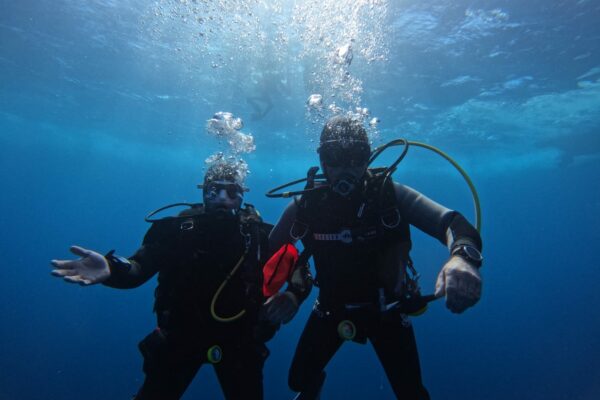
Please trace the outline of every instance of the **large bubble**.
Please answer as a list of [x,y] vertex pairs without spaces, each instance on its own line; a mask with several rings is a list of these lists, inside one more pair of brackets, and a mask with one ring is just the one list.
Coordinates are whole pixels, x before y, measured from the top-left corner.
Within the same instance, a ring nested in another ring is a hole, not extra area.
[[254,137],[249,133],[244,133],[239,130],[243,128],[243,122],[241,118],[236,118],[232,113],[220,111],[214,114],[213,117],[206,121],[206,129],[208,133],[220,139],[225,139],[230,147],[229,150],[234,154],[249,153],[254,151],[256,147],[254,143]]
[[340,47],[335,51],[334,58],[334,62],[341,65],[350,66],[353,59],[353,54],[351,44],[347,44]]
[[214,114],[212,118],[207,121],[207,131],[217,136],[226,136],[230,132],[234,130],[240,130],[243,126],[243,122],[241,118],[235,118],[232,113],[228,112],[223,112],[221,111]]
[[243,186],[244,181],[249,172],[248,164],[240,157],[240,154],[253,152],[256,148],[252,134],[240,132],[243,127],[243,119],[236,117],[230,112],[220,111],[212,115],[214,116],[206,121],[206,132],[220,140],[226,142],[228,146],[225,151],[218,152],[208,157],[205,161],[207,169],[207,173],[223,173],[227,169],[236,171],[236,182]]
[[322,107],[323,103],[323,99],[322,95],[318,94],[311,94],[308,99],[307,102],[308,107],[316,109],[320,109]]

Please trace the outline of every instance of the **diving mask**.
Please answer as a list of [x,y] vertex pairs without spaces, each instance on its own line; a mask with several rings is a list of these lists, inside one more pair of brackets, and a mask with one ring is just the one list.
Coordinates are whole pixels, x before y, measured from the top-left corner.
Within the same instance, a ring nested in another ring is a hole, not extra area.
[[337,140],[332,140],[323,142],[318,150],[322,163],[331,167],[354,167],[361,166],[368,163],[370,156],[370,146],[367,141],[359,140],[346,140],[341,139]]
[[222,181],[214,181],[203,187],[205,199],[209,200],[213,200],[217,198],[222,191],[224,191],[230,199],[243,198],[243,194],[244,190],[239,184],[230,182]]

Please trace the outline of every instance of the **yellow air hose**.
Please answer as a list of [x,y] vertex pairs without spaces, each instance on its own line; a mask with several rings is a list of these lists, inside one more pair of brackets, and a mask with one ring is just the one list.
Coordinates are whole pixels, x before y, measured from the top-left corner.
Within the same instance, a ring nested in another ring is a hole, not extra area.
[[236,272],[240,267],[245,259],[246,253],[244,253],[234,267],[221,284],[215,293],[212,299],[210,309],[212,317],[217,321],[222,322],[232,322],[240,318],[245,314],[246,310],[244,309],[235,315],[230,317],[222,317],[218,315],[215,310],[215,306],[218,298],[221,292],[231,278]]
[[412,145],[425,148],[435,152],[444,158],[452,164],[460,173],[467,183],[471,191],[473,198],[475,210],[476,224],[476,228],[481,234],[481,210],[479,197],[476,189],[472,181],[464,169],[453,159],[447,154],[441,150],[431,145],[419,142],[408,141],[409,145]]

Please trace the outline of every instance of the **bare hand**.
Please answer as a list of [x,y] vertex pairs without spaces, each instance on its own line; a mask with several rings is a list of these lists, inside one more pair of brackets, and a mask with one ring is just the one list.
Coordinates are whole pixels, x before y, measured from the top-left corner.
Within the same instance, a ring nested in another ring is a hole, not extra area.
[[443,267],[438,276],[436,284],[435,296],[439,297],[446,296],[446,307],[455,313],[461,313],[478,302],[481,295],[482,280],[478,268],[474,266],[459,256],[452,256]]
[[81,258],[74,260],[51,260],[51,265],[56,268],[50,273],[55,276],[64,278],[65,281],[72,283],[77,283],[85,286],[103,282],[110,276],[110,271],[108,263],[104,256],[94,251],[77,246],[71,246],[70,251]]

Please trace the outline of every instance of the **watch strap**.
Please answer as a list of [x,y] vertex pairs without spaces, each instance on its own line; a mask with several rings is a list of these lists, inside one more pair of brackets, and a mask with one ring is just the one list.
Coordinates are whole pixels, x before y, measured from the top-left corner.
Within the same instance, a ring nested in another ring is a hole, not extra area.
[[[483,259],[480,254],[479,250],[475,246],[464,245],[455,246],[451,253],[453,257],[454,256],[459,256],[478,268],[480,268],[482,264]],[[470,256],[466,248],[468,247],[474,251],[476,251],[480,256],[479,260]]]

